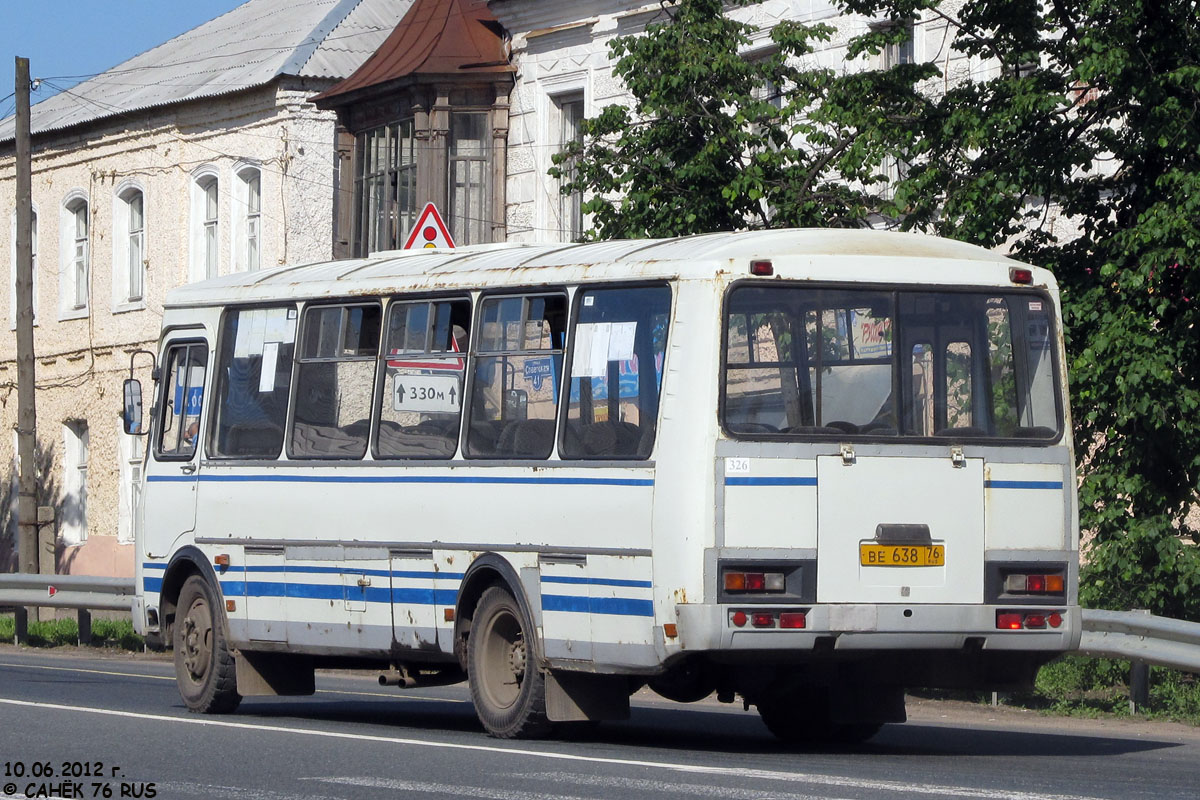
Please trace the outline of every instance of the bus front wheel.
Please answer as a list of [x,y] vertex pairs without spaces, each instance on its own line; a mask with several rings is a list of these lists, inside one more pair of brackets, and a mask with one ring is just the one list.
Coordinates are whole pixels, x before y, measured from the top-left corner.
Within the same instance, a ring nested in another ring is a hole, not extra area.
[[502,586],[494,586],[483,592],[473,618],[468,643],[468,667],[470,691],[478,717],[489,734],[498,738],[536,738],[547,734],[551,727],[546,714],[544,677],[537,665],[532,630],[513,595]]
[[236,709],[242,698],[237,692],[235,664],[227,646],[223,627],[217,612],[215,594],[208,582],[199,576],[192,576],[184,583],[179,598],[178,609],[173,628],[174,663],[178,688],[186,706],[192,711],[203,713],[227,713]]

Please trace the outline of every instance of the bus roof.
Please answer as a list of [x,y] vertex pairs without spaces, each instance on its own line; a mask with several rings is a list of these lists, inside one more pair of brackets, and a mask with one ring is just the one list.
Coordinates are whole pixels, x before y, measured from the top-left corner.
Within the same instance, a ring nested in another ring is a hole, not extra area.
[[[731,233],[724,232],[665,239],[618,240],[575,244],[487,244],[448,250],[385,251],[360,259],[346,259],[232,274],[175,288],[168,293],[165,307],[209,306],[296,299],[519,286],[552,285],[590,280],[626,280],[711,277],[722,272],[746,273],[749,260],[771,259],[780,278],[1009,286],[1008,268],[1019,263],[981,247],[926,235],[858,229],[777,229]],[[1045,286],[1055,283],[1049,272],[1035,268],[1034,284]],[[852,278],[843,259],[855,260]]]

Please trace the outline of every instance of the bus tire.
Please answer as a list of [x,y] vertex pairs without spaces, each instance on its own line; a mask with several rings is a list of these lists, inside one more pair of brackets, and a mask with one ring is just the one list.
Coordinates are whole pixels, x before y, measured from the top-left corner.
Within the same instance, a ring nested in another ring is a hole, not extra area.
[[198,574],[187,579],[181,590],[173,630],[174,661],[177,685],[185,705],[193,712],[216,714],[232,712],[240,704],[241,696],[237,691],[235,663],[227,645],[222,619],[216,605],[215,593],[207,581]]
[[547,735],[551,726],[546,713],[544,676],[537,666],[532,629],[512,594],[503,586],[492,586],[482,594],[473,618],[467,644],[469,685],[476,713],[487,732],[497,738],[537,738]]
[[862,744],[879,732],[883,724],[878,722],[833,722],[830,717],[827,693],[819,691],[788,693],[764,698],[756,704],[761,718],[769,731],[782,741],[790,745],[827,746]]

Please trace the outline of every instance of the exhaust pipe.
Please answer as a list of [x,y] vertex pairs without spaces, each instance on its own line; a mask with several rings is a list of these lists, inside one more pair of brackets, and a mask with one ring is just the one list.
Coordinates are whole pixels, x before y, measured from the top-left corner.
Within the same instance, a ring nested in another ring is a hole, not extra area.
[[399,686],[405,688],[413,688],[416,684],[416,680],[408,673],[407,669],[402,668],[398,670],[393,669],[379,675],[378,681],[380,686]]

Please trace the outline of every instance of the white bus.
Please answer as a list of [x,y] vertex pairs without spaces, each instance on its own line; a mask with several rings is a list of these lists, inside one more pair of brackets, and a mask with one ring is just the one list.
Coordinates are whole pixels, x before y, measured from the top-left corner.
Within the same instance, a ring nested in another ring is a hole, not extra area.
[[[467,680],[483,728],[497,737],[544,736],[555,722],[624,718],[631,693],[645,684],[672,700],[743,699],[784,740],[860,740],[905,717],[905,687],[1009,688],[1030,683],[1040,665],[1079,642],[1077,507],[1058,293],[1051,274],[970,245],[916,235],[868,231],[779,230],[670,239],[406,252],[220,277],[169,293],[156,368],[138,532],[136,626],[155,646],[173,646],[179,690],[193,711],[229,712],[247,695],[312,693],[317,666],[377,668],[382,683],[409,686]],[[141,431],[140,385],[126,384],[126,426]]]

